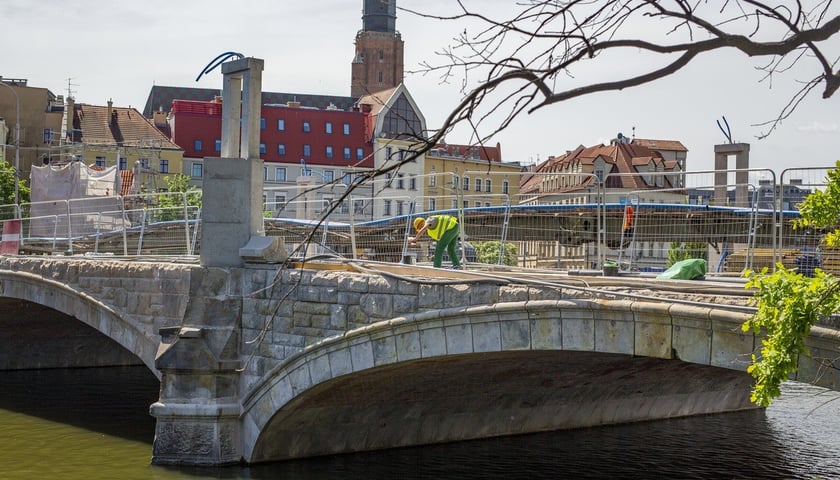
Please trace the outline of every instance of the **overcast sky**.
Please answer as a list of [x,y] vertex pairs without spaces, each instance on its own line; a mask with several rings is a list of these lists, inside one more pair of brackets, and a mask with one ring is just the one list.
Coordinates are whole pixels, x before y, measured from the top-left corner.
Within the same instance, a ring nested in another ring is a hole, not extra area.
[[[102,0],[1,0],[0,5],[0,43],[3,47],[0,76],[29,79],[29,86],[45,87],[65,96],[69,85],[78,102],[103,105],[111,98],[117,106],[132,106],[142,111],[152,85],[221,88],[219,68],[197,82],[195,78],[214,57],[229,50],[264,59],[263,91],[349,96],[353,38],[361,26],[362,0],[313,0],[302,2],[263,0],[224,2],[213,0],[148,0],[141,2]],[[814,94],[769,139],[755,139],[762,129],[751,125],[774,118],[798,86],[793,79],[776,79],[773,84],[759,83],[762,75],[754,68],[761,63],[732,53],[707,55],[670,78],[621,92],[598,94],[559,104],[521,118],[491,141],[501,143],[504,161],[532,162],[583,145],[606,143],[619,132],[644,138],[680,140],[688,149],[688,171],[713,169],[713,145],[727,142],[715,122],[726,115],[734,140],[751,144],[751,167],[776,170],[805,166],[830,166],[840,159],[840,92],[827,101]],[[405,70],[416,69],[421,61],[436,61],[435,51],[445,47],[466,25],[420,18],[398,11],[397,27],[405,43]],[[458,81],[443,85],[436,76],[408,75],[404,81],[431,128],[439,125],[460,97]],[[610,81],[639,62],[634,51],[595,64],[593,78]],[[452,0],[399,0],[398,5],[435,13],[452,7]],[[514,10],[516,1],[486,0],[476,3],[497,19]],[[446,139],[451,143],[468,143],[468,133],[457,130]],[[828,47],[831,62],[840,56],[840,38]]]

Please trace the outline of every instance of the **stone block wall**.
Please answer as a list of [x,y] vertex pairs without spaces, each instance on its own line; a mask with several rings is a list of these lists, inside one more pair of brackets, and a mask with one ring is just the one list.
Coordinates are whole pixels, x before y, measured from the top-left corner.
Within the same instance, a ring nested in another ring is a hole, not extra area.
[[334,336],[381,321],[416,313],[439,309],[530,300],[558,300],[561,295],[559,289],[548,287],[529,287],[522,285],[501,285],[484,282],[470,282],[462,284],[446,284],[428,280],[412,281],[373,274],[325,270],[285,270],[261,269],[253,267],[236,271],[237,278],[233,286],[243,297],[242,326],[242,350],[244,366],[243,393],[251,388],[272,369],[308,346]]

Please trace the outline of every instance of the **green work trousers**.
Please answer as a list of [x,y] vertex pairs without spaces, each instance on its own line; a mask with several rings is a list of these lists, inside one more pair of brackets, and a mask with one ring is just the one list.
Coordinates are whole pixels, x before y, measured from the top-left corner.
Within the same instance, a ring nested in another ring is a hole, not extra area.
[[433,259],[433,266],[438,268],[442,266],[442,258],[445,250],[448,254],[454,267],[460,266],[460,261],[456,247],[459,230],[459,225],[455,223],[454,227],[444,232],[440,239],[437,242]]

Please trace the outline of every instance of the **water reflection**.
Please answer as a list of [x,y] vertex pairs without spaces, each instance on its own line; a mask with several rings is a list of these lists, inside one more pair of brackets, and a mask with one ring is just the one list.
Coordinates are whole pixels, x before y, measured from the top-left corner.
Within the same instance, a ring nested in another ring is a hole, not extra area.
[[63,479],[280,479],[376,479],[504,478],[508,479],[575,478],[787,479],[840,478],[840,462],[833,453],[840,438],[840,404],[837,393],[798,384],[786,384],[783,397],[766,411],[749,411],[737,413],[513,437],[311,459],[256,466],[215,469],[162,468],[149,465],[155,420],[148,415],[148,406],[158,398],[158,381],[143,367],[101,369],[0,372],[0,440],[0,479],[58,478]]

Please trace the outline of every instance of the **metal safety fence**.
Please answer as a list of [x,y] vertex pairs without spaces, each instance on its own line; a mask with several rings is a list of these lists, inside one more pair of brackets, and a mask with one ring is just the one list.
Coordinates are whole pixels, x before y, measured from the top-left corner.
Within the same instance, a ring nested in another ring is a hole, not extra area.
[[[467,264],[565,270],[596,269],[615,264],[620,271],[660,272],[682,258],[704,258],[711,274],[737,274],[779,264],[808,271],[817,266],[840,273],[840,255],[821,245],[822,231],[792,228],[798,205],[814,190],[825,188],[827,168],[786,169],[778,178],[767,169],[689,172],[603,173],[566,172],[522,173],[522,181],[502,172],[472,171],[376,179],[363,185],[307,180],[293,186],[265,188],[263,198],[266,235],[283,236],[288,249],[303,256],[328,255],[395,262],[429,262],[436,244],[426,236],[413,246],[406,240],[413,235],[412,221],[419,216],[452,215],[459,219],[460,235],[457,250]],[[0,206],[4,218],[21,218],[20,252],[30,254],[197,255],[200,250],[200,192],[81,199]]]

